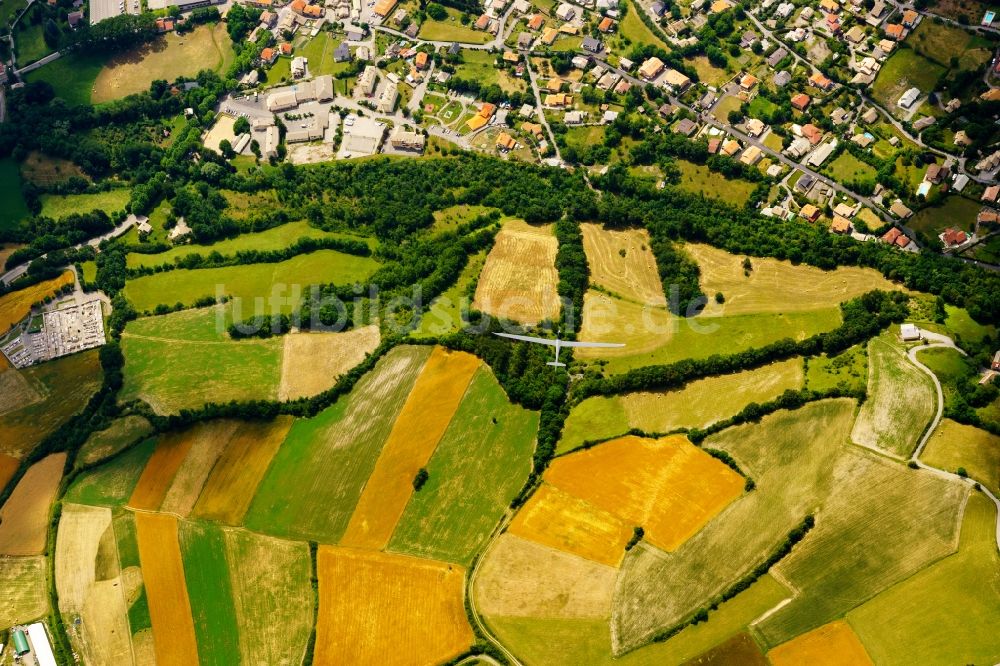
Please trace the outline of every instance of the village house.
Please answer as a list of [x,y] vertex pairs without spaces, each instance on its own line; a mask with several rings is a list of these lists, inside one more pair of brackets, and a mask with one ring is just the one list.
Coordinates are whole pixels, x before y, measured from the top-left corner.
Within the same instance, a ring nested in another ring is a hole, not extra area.
[[790,101],[792,107],[800,111],[804,111],[809,105],[812,99],[804,93],[800,93],[793,96]]
[[799,215],[810,222],[815,222],[819,219],[821,212],[814,204],[806,204],[801,209]]
[[665,67],[663,62],[658,57],[653,57],[646,60],[640,67],[638,71],[641,78],[648,80],[652,80],[659,76],[663,71]]
[[964,231],[949,227],[938,236],[945,248],[953,248],[962,245],[968,241],[968,234]]

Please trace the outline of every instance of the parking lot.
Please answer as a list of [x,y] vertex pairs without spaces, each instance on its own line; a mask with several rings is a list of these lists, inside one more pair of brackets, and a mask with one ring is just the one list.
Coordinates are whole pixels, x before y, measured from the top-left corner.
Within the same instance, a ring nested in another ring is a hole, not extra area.
[[124,13],[126,5],[135,1],[135,0],[103,0],[90,0],[90,21],[92,25],[104,20]]

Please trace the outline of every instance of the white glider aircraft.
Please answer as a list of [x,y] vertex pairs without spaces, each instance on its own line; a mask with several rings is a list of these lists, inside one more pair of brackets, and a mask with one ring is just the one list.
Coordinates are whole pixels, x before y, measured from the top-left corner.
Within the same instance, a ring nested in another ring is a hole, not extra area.
[[529,336],[504,333],[495,333],[496,336],[527,342],[546,345],[555,347],[556,356],[555,361],[546,363],[548,365],[558,367],[565,367],[564,363],[559,362],[560,349],[564,347],[612,348],[620,348],[626,346],[622,343],[589,342],[587,341],[570,341],[557,339],[551,339]]

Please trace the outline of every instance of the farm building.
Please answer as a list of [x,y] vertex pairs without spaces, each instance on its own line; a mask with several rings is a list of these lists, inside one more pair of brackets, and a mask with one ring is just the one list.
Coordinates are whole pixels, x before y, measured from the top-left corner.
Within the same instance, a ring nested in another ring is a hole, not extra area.
[[905,323],[900,326],[900,334],[903,341],[913,341],[921,339],[921,334],[919,329],[915,324]]

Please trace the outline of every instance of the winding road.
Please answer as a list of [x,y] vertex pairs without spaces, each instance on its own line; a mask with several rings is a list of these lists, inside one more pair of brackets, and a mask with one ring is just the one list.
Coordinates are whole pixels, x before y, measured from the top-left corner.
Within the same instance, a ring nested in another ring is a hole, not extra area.
[[908,350],[907,356],[914,365],[929,376],[934,384],[937,397],[937,409],[934,417],[911,457],[911,461],[921,468],[944,478],[955,480],[970,486],[978,484],[982,493],[992,500],[997,509],[996,542],[1000,548],[1000,500],[985,485],[971,478],[963,477],[955,473],[928,465],[919,459],[927,443],[937,428],[943,415],[944,403],[943,391],[940,382],[934,372],[918,359],[918,352],[926,349],[947,348],[954,349],[963,355],[967,354],[953,342],[949,337],[921,329],[921,335],[929,344],[915,346]]

